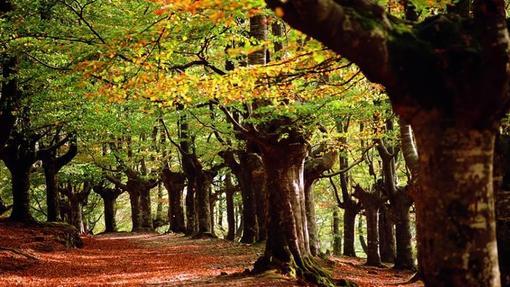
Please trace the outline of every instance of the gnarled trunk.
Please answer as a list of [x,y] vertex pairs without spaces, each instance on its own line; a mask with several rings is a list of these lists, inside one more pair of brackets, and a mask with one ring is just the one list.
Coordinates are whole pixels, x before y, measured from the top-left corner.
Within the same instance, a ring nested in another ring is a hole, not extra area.
[[420,172],[419,182],[422,190],[415,197],[419,246],[420,266],[427,286],[499,286],[500,282],[497,258],[493,186],[493,170],[494,132],[489,130],[465,130],[430,122],[415,128],[415,133],[420,152]]
[[267,173],[267,181],[269,194],[268,223],[268,235],[265,253],[255,264],[255,271],[260,272],[271,268],[275,268],[286,274],[297,275],[301,276],[320,285],[331,285],[330,279],[313,261],[310,252],[304,196],[304,161],[306,154],[305,144],[282,145],[266,147],[263,153],[264,166]]

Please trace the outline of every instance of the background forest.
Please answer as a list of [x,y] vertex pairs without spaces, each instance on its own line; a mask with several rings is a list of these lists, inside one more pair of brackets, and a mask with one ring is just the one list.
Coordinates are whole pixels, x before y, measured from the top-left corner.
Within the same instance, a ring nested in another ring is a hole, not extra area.
[[[275,190],[288,190],[300,180],[304,183],[303,194],[291,206],[308,231],[307,245],[312,256],[340,255],[367,257],[367,264],[374,266],[391,263],[400,269],[417,270],[415,214],[413,195],[417,192],[418,154],[412,129],[406,118],[396,115],[383,85],[372,83],[353,62],[326,47],[311,37],[292,28],[280,18],[288,15],[284,8],[272,5],[267,9],[265,1],[77,0],[1,0],[0,5],[0,66],[2,70],[0,101],[0,212],[2,217],[24,222],[64,221],[74,226],[83,234],[150,231],[183,233],[198,238],[218,237],[250,244],[264,241],[279,229],[268,218],[285,218],[286,197],[273,195]],[[436,16],[453,6],[443,1],[389,1],[377,1],[391,17],[411,22]],[[300,229],[300,223],[283,220],[282,225]],[[327,285],[317,270],[313,281]],[[500,130],[505,138],[505,125]]]

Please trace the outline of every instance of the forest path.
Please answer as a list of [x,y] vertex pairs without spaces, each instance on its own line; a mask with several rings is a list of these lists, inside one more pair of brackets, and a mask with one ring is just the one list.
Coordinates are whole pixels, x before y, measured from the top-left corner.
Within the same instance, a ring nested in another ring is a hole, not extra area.
[[[262,246],[252,246],[220,240],[192,240],[181,235],[169,234],[162,235],[145,233],[137,234],[118,233],[84,238],[84,245],[82,249],[63,250],[31,253],[38,259],[37,263],[18,270],[0,272],[0,286],[101,286],[110,285],[135,286],[305,286],[277,275],[251,276],[240,274],[247,268],[251,268],[254,261],[262,252]],[[412,274],[377,268],[361,267],[362,261],[355,259],[341,258],[336,260],[335,276],[354,280],[362,286],[422,286],[416,284],[400,285],[407,281]]]

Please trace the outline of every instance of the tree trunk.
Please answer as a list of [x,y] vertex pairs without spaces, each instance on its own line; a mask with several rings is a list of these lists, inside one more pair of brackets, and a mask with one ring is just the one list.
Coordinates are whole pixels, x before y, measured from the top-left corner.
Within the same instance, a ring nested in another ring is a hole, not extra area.
[[30,222],[34,221],[34,220],[30,212],[30,166],[24,166],[20,167],[11,167],[10,169],[12,181],[13,205],[12,212],[10,216],[10,220],[21,222]]
[[495,132],[487,130],[464,130],[429,122],[414,129],[420,151],[420,161],[419,180],[422,191],[415,196],[418,238],[421,243],[419,252],[422,271],[426,286],[500,286],[495,227],[493,184],[493,157]]
[[188,181],[188,183],[185,201],[186,207],[186,235],[191,235],[195,233],[196,231],[196,226],[197,228],[195,217],[195,208],[194,201],[195,193],[195,185],[193,181]]
[[117,226],[115,217],[116,213],[116,197],[112,196],[105,196],[103,197],[104,207],[105,231],[107,233],[117,232]]
[[212,183],[208,176],[204,174],[202,174],[197,177],[196,204],[198,219],[198,236],[212,236],[211,219],[210,201],[211,185]]
[[56,177],[57,173],[55,167],[51,164],[43,164],[46,184],[47,208],[47,222],[53,222],[58,221],[58,189]]
[[289,145],[281,144],[264,148],[263,155],[264,166],[267,173],[267,181],[269,194],[268,223],[268,236],[264,255],[255,262],[254,271],[259,272],[275,268],[286,274],[297,275],[303,277],[307,280],[320,285],[332,285],[330,278],[312,259],[310,252],[304,196],[304,160],[307,154],[305,144],[297,144]]
[[407,269],[412,270],[416,269],[413,256],[412,249],[411,221],[410,218],[410,209],[412,205],[412,201],[405,190],[399,190],[394,197],[394,204],[395,208],[394,210],[396,221],[395,223],[396,245],[397,250],[396,255],[394,268],[399,269]]
[[305,178],[304,191],[305,199],[305,203],[307,222],[308,233],[309,235],[310,252],[312,256],[317,256],[320,250],[319,245],[318,231],[316,219],[315,207],[315,203],[313,191],[313,184],[315,180],[311,182]]
[[355,221],[357,213],[354,209],[348,208],[344,208],[344,219],[343,217],[344,225],[344,249],[343,253],[345,256],[356,257],[355,246],[354,248],[355,238]]
[[138,232],[142,230],[141,216],[140,211],[140,194],[138,190],[129,190],[128,193],[129,193],[131,209],[132,233],[133,232]]
[[494,188],[496,199],[496,224],[498,251],[499,266],[501,274],[501,286],[510,286],[510,245],[507,243],[510,242],[510,137],[507,135],[499,135],[496,141],[494,161]]
[[257,241],[258,232],[257,213],[257,209],[254,186],[255,184],[252,172],[253,165],[250,161],[252,160],[248,154],[248,153],[243,152],[239,154],[240,162],[240,176],[239,181],[241,189],[242,202],[243,206],[242,210],[243,226],[243,234],[240,242],[250,244]]
[[381,260],[379,252],[378,227],[378,207],[368,206],[366,208],[367,230],[367,260],[366,265],[371,266],[375,266],[379,267],[382,266]]
[[385,205],[379,209],[379,244],[381,260],[382,262],[393,263],[395,262],[395,234],[393,226],[393,222],[388,209]]
[[232,242],[235,238],[235,230],[236,226],[235,219],[234,194],[234,189],[232,185],[231,174],[229,173],[226,177],[225,181],[226,197],[227,218],[228,226],[228,232],[226,238],[228,240],[232,240]]
[[177,233],[183,233],[186,231],[184,213],[182,200],[182,196],[185,185],[185,178],[184,174],[180,173],[171,172],[168,168],[163,171],[163,181],[166,188],[168,192],[169,204],[168,215],[170,227],[170,231]]
[[70,224],[76,227],[80,233],[80,234],[84,234],[86,232],[83,220],[82,207],[81,202],[78,200],[77,196],[72,196],[70,199]]
[[337,209],[335,206],[335,209],[333,213],[333,253],[336,257],[337,256],[341,255],[342,245],[342,243],[340,231],[340,217]]
[[141,221],[141,229],[145,231],[153,231],[154,229],[153,225],[152,216],[151,202],[150,193],[151,189],[148,187],[144,186],[140,191],[140,199]]

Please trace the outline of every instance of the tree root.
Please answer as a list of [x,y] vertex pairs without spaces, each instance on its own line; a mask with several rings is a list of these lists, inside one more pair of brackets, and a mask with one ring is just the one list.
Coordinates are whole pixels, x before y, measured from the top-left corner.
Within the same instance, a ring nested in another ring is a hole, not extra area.
[[289,262],[284,262],[274,258],[267,258],[266,256],[262,256],[255,262],[253,271],[252,272],[257,274],[265,272],[269,270],[276,270],[281,273],[293,277],[297,277],[321,287],[342,286],[353,287],[358,286],[354,283],[344,279],[336,281],[332,279],[330,272],[324,269],[311,257],[305,257],[300,264],[291,259]]

